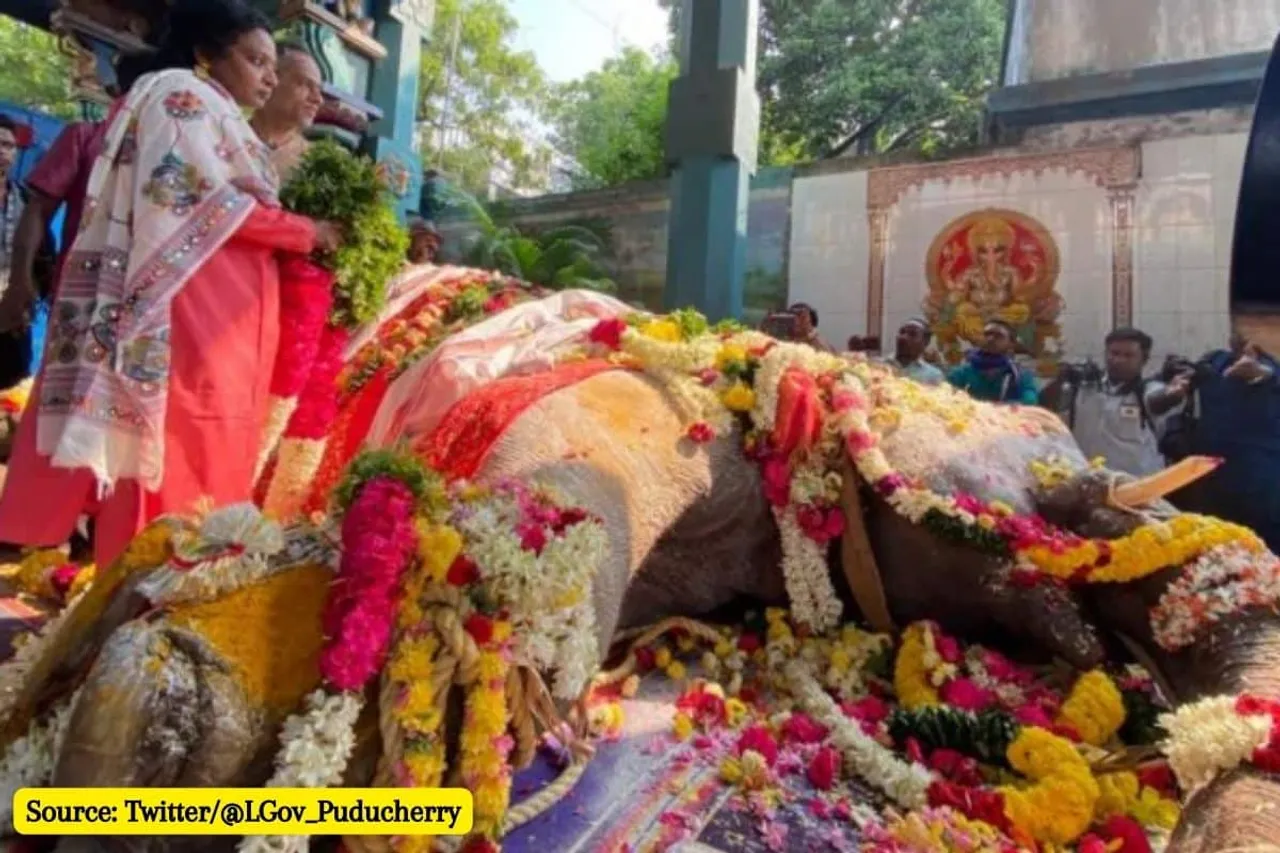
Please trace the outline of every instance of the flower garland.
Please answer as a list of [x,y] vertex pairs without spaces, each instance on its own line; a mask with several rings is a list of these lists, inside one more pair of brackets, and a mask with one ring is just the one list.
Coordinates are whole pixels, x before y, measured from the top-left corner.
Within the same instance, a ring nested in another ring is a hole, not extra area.
[[280,317],[281,335],[269,389],[271,399],[255,474],[255,481],[262,475],[297,406],[297,397],[303,390],[319,349],[322,333],[333,306],[333,273],[302,257],[288,257],[280,262]]
[[15,794],[23,788],[46,786],[51,780],[72,713],[80,695],[78,690],[70,698],[58,704],[55,709],[42,719],[36,719],[31,722],[25,734],[9,745],[0,761],[0,830],[13,831],[13,803]]
[[1176,711],[1162,716],[1160,721],[1169,736],[1161,746],[1182,788],[1189,792],[1208,784],[1220,773],[1232,770],[1245,762],[1265,772],[1280,773],[1280,702],[1246,695],[1237,697],[1214,697],[1183,706]]
[[1176,652],[1192,644],[1205,630],[1248,608],[1274,607],[1280,600],[1280,561],[1266,549],[1252,549],[1236,543],[1213,548],[1188,565],[1164,591],[1149,616],[1154,638],[1167,651]]
[[[309,696],[303,713],[293,715],[282,730],[282,743],[268,787],[308,787],[311,783],[340,781],[349,760],[355,737],[344,733],[353,731],[362,706],[364,689],[380,671],[386,659],[391,640],[395,610],[402,577],[415,553],[417,541],[413,520],[415,507],[422,495],[420,483],[389,469],[348,485],[346,509],[342,522],[342,559],[331,589],[322,621],[327,641],[319,656],[323,687]],[[240,846],[241,851],[277,850],[289,842],[272,838],[247,838]]]
[[320,467],[329,429],[337,415],[338,397],[337,379],[342,367],[342,357],[350,333],[343,326],[329,325],[324,330],[309,378],[301,393],[280,445],[277,462],[267,494],[264,507],[270,517],[289,521],[298,514],[307,495],[307,486]]

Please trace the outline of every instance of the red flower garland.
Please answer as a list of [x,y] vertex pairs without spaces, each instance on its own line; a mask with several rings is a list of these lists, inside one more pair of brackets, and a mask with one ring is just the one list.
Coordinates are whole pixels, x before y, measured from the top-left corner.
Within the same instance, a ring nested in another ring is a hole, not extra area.
[[309,379],[300,394],[297,408],[289,423],[284,437],[317,440],[325,438],[337,415],[338,403],[338,376],[343,366],[343,354],[349,338],[348,329],[328,324],[324,329]]
[[318,352],[323,331],[332,307],[333,273],[303,257],[293,255],[280,262],[280,324],[282,329],[281,342],[276,356],[270,387],[270,394],[283,398],[293,398],[303,390]]
[[402,577],[416,550],[417,538],[413,523],[415,498],[408,486],[392,477],[378,476],[364,484],[342,520],[343,555],[323,616],[323,629],[328,641],[320,656],[320,671],[326,682],[339,692],[361,690],[381,670],[389,650]]

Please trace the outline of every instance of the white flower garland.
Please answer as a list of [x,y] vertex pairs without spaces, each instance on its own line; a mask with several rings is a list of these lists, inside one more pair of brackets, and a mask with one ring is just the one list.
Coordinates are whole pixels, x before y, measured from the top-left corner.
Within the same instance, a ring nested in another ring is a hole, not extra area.
[[1159,645],[1169,651],[1178,651],[1190,645],[1208,628],[1251,607],[1273,606],[1280,601],[1280,564],[1271,552],[1254,552],[1235,543],[1211,549],[1193,562],[1164,591],[1149,617],[1154,637]]
[[[304,710],[289,717],[284,724],[280,737],[281,745],[276,757],[276,770],[266,786],[277,788],[325,788],[340,785],[355,745],[355,729],[363,704],[363,696],[349,693],[332,694],[320,688],[306,697]],[[237,847],[239,853],[298,853],[308,848],[309,842],[306,836],[246,836]]]
[[0,761],[0,829],[11,831],[13,827],[13,797],[21,788],[47,786],[52,777],[72,713],[80,695],[79,690],[60,705],[49,716],[32,720],[26,733],[11,744]]
[[[456,510],[449,522],[465,536],[465,552],[477,565],[490,593],[510,612],[515,658],[543,671],[555,670],[552,692],[556,698],[571,700],[580,696],[599,663],[596,619],[590,596],[595,575],[608,554],[609,542],[601,524],[590,517],[565,529],[561,535],[549,537],[540,554],[523,547],[516,529],[521,520],[521,509],[514,495],[499,490],[478,505],[466,505]],[[561,500],[554,500],[559,509],[574,508]]]
[[918,809],[928,804],[928,788],[934,782],[933,772],[918,764],[905,762],[888,749],[862,732],[858,724],[846,717],[813,677],[805,661],[794,659],[786,665],[786,676],[801,707],[817,722],[832,731],[832,741],[842,754],[848,770],[864,779],[905,809]]
[[254,504],[242,502],[208,513],[195,530],[176,535],[173,555],[165,567],[140,583],[138,589],[156,607],[209,601],[263,580],[285,567],[273,568],[268,562],[285,548],[285,534],[278,524],[265,518]]
[[1181,707],[1175,712],[1160,716],[1160,724],[1169,735],[1162,748],[1183,790],[1188,793],[1211,782],[1219,773],[1233,769],[1249,759],[1257,749],[1267,744],[1271,736],[1272,720],[1268,715],[1241,715],[1236,711],[1237,697],[1214,697]]
[[799,525],[796,519],[794,506],[773,509],[780,532],[782,548],[782,568],[794,618],[821,634],[837,626],[844,609],[830,578],[826,547],[812,540]]
[[51,639],[57,635],[74,610],[81,597],[79,596],[59,613],[47,621],[39,630],[26,635],[9,659],[0,665],[0,721],[7,722],[12,715],[29,673],[34,664],[42,658]]

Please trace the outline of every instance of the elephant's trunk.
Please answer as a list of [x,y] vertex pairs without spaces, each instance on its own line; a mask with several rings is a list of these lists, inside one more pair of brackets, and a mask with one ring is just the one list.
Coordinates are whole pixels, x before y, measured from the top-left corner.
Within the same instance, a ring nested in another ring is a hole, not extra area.
[[[1225,774],[1192,796],[1168,849],[1169,853],[1219,853],[1231,850],[1280,850],[1280,777],[1266,774],[1247,766]],[[1280,697],[1280,622],[1270,613],[1219,627],[1191,651],[1157,662],[1180,702],[1204,696],[1247,693],[1270,698]]]
[[[1148,664],[1155,668],[1174,701],[1181,703],[1208,697],[1246,693],[1269,698],[1280,697],[1280,621],[1272,611],[1244,614],[1238,619],[1218,624],[1188,649],[1173,655],[1158,648],[1145,625],[1131,624],[1132,638],[1149,656]],[[1186,805],[1182,818],[1166,853],[1222,853],[1226,851],[1280,851],[1280,778],[1246,766],[1219,776],[1213,783],[1194,793]],[[1107,595],[1102,607],[1108,612],[1145,613],[1145,608],[1132,608],[1117,596]]]

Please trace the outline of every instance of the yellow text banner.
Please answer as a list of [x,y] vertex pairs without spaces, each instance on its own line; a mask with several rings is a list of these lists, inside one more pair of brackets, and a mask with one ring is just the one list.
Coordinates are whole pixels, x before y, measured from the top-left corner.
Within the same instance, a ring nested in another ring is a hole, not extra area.
[[473,799],[466,789],[300,789],[278,788],[226,789],[194,788],[23,788],[13,796],[15,830],[21,835],[392,835],[466,835],[473,827]]

